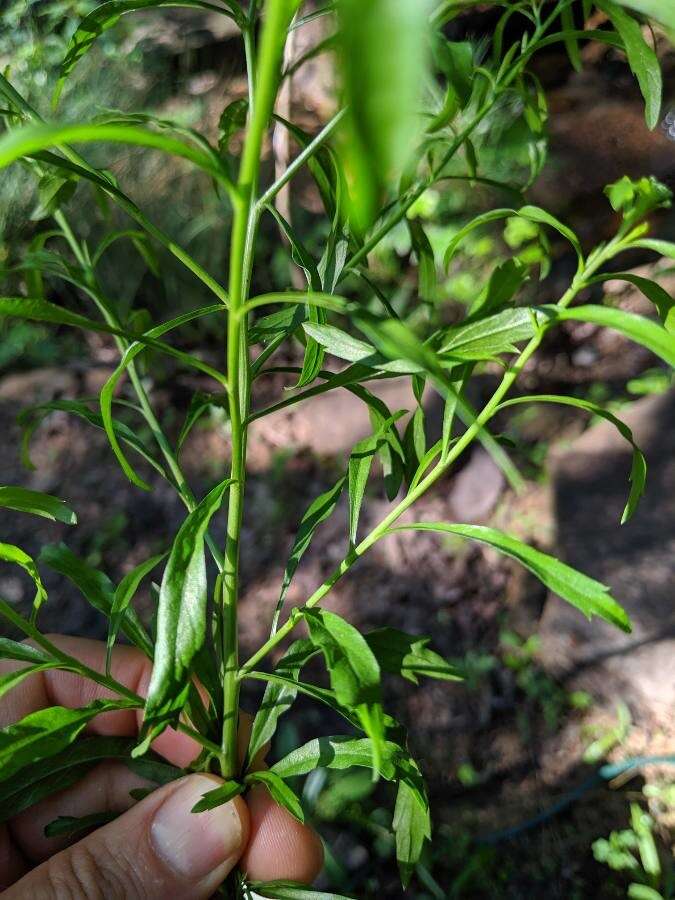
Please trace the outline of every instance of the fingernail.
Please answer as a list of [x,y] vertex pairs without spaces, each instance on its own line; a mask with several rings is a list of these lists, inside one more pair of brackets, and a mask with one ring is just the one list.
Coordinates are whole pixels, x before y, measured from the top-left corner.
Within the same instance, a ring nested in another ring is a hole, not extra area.
[[191,775],[164,801],[155,814],[151,829],[152,840],[157,854],[174,872],[187,879],[202,879],[228,861],[236,862],[243,849],[243,828],[235,801],[231,801],[214,809],[195,814],[190,811],[206,792],[214,788],[214,779],[201,775]]

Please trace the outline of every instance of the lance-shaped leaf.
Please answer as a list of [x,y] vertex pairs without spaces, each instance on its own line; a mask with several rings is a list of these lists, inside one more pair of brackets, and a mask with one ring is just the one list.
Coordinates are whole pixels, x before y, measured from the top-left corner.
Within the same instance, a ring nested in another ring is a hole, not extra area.
[[5,694],[20,684],[31,675],[57,667],[61,667],[59,661],[52,661],[50,662],[27,666],[23,668],[0,674],[0,699]]
[[286,565],[280,595],[274,615],[273,626],[273,631],[275,631],[284,602],[293,577],[301,559],[311,542],[317,527],[329,517],[335,509],[342,493],[346,481],[346,477],[341,477],[334,486],[322,494],[312,502],[302,517],[290,555]]
[[301,883],[283,880],[270,882],[250,882],[247,886],[255,898],[266,898],[266,900],[352,900],[344,895],[312,889]]
[[591,283],[599,283],[618,280],[628,282],[638,288],[657,308],[659,317],[665,329],[673,335],[675,332],[675,299],[659,284],[655,281],[632,273],[608,273],[594,277]]
[[305,610],[304,617],[312,642],[323,652],[332,688],[339,703],[356,713],[363,729],[372,742],[373,764],[374,775],[379,772],[384,743],[385,729],[380,690],[380,667],[365,639],[356,628],[339,616],[323,609]]
[[110,699],[108,700],[97,700],[85,707],[78,709],[69,709],[58,706],[46,708],[30,714],[18,722],[0,730],[0,782],[6,782],[17,772],[59,752],[70,745],[89,722],[99,714],[111,711],[138,707],[141,703],[127,699]]
[[307,322],[302,324],[305,332],[324,347],[326,351],[340,359],[388,372],[406,374],[423,371],[419,366],[409,361],[394,358],[389,361],[386,356],[382,356],[373,345],[361,340],[334,326],[323,324],[319,325]]
[[393,823],[393,827],[396,837],[396,855],[403,886],[407,887],[412,876],[415,866],[419,861],[425,844],[431,837],[431,826],[429,805],[421,778],[415,765],[411,765],[410,775],[399,780]]
[[559,220],[541,208],[530,205],[525,205],[518,210],[507,208],[500,208],[486,212],[476,217],[460,229],[451,241],[446,250],[444,258],[444,263],[446,267],[450,264],[459,246],[466,236],[479,227],[505,218],[516,217],[531,222],[548,225],[557,231],[571,243],[576,252],[579,259],[584,259],[578,238],[572,230]]
[[533,548],[511,536],[498,530],[484,526],[432,522],[397,526],[389,531],[418,530],[455,534],[490,545],[502,553],[515,559],[528,569],[545,585],[556,594],[577,608],[589,618],[596,615],[627,632],[631,631],[630,621],[625,611],[611,595],[610,588],[591,578],[551,556]]
[[16,511],[25,512],[68,524],[76,524],[77,520],[75,513],[62,500],[47,494],[15,486],[0,486],[0,507],[8,508]]
[[429,5],[425,0],[374,0],[366,4],[356,0],[342,0],[337,4],[340,24],[339,42],[344,99],[348,110],[348,122],[341,150],[350,186],[353,218],[359,230],[368,227],[375,216],[380,190],[399,175],[413,149],[416,136],[421,132],[419,101],[426,66]]
[[67,816],[60,816],[45,826],[44,835],[49,838],[58,837],[74,838],[88,831],[101,827],[117,818],[122,813],[110,811],[102,811],[79,817]]
[[401,676],[416,684],[420,676],[449,681],[463,680],[457,668],[427,646],[431,639],[424,636],[414,636],[390,627],[385,627],[365,634],[365,639],[383,671]]
[[47,592],[42,582],[34,560],[20,548],[14,545],[0,542],[0,561],[13,563],[24,569],[34,582],[36,589],[36,593],[33,605],[34,615],[38,611],[43,602],[47,599]]
[[174,541],[161,584],[157,621],[157,633],[153,671],[146,701],[141,743],[134,753],[140,754],[146,751],[151,741],[169,724],[176,719],[186,702],[189,692],[192,661],[204,642],[206,631],[207,581],[204,549],[205,535],[211,518],[221,506],[224,494],[232,481],[228,479],[215,487],[186,518]]
[[472,360],[487,359],[506,352],[517,352],[516,343],[527,340],[534,336],[541,322],[545,322],[545,317],[532,308],[519,308],[511,310],[506,310],[469,323],[451,328],[446,332],[439,352],[461,359]]
[[623,41],[630,67],[637,79],[645,101],[645,116],[648,127],[653,130],[658,123],[661,108],[663,83],[660,65],[655,52],[646,42],[639,23],[622,8],[610,0],[596,0],[598,7],[608,15]]
[[222,784],[210,791],[206,792],[198,802],[194,806],[191,811],[196,814],[221,806],[228,802],[245,791],[245,785],[239,782],[232,780],[227,780]]
[[0,637],[0,659],[8,659],[26,662],[33,664],[38,664],[56,662],[55,658],[41,648],[32,646],[32,645],[18,642],[8,638]]
[[646,478],[647,466],[644,455],[635,442],[631,429],[626,424],[611,413],[594,403],[576,398],[554,395],[533,395],[513,398],[500,404],[499,409],[519,404],[540,402],[567,405],[579,408],[603,418],[611,423],[628,442],[633,450],[633,457],[630,476],[631,488],[629,496],[621,518],[621,524],[627,522],[633,515],[644,491]]
[[95,8],[82,20],[74,32],[69,44],[64,60],[61,64],[60,73],[53,97],[53,105],[57,103],[65,81],[77,64],[103,33],[115,25],[123,15],[139,10],[172,7],[184,7],[224,14],[232,18],[239,24],[243,24],[244,18],[239,4],[230,0],[225,0],[225,7],[202,0],[108,0]]
[[543,310],[559,320],[573,320],[589,322],[618,331],[631,340],[645,347],[658,356],[671,366],[675,366],[675,337],[658,323],[639,315],[614,308],[595,305],[587,305],[564,309],[546,306]]
[[297,684],[301,670],[311,657],[320,651],[306,638],[294,642],[276,666],[274,674],[284,681],[268,682],[262,701],[253,721],[247,754],[247,767],[253,764],[258,755],[274,736],[280,716],[290,708],[297,696]]
[[261,784],[265,786],[276,803],[286,809],[297,820],[304,823],[304,813],[300,801],[294,792],[277,773],[270,770],[262,770],[248,773],[245,780],[247,784]]
[[[26,468],[31,470],[35,469],[30,457],[30,446],[34,433],[41,423],[51,412],[62,411],[76,416],[97,428],[104,429],[105,425],[102,416],[92,410],[84,402],[68,400],[56,400],[46,403],[29,407],[21,412],[17,418],[18,423],[22,429],[22,450],[21,455],[22,463]],[[112,419],[112,427],[118,439],[134,449],[138,453],[163,477],[167,479],[167,474],[145,445],[130,428],[120,421]]]
[[119,631],[122,626],[126,612],[143,578],[148,574],[166,557],[167,553],[162,553],[152,557],[137,566],[125,576],[115,590],[111,607],[107,641],[106,664],[106,671],[109,675],[113,647]]
[[[75,555],[64,543],[44,546],[38,559],[38,563],[46,565],[66,577],[77,587],[92,606],[107,617],[110,617],[114,595],[114,586],[106,574],[96,569]],[[152,643],[133,609],[128,608],[123,616],[122,629],[132,642],[137,646],[151,659],[153,651]]]
[[[317,768],[326,768],[342,770],[354,767],[372,768],[373,762],[372,740],[366,738],[356,739],[346,736],[334,736],[317,738],[292,751],[272,766],[270,770],[285,779],[306,774]],[[398,763],[405,755],[399,745],[386,740],[381,749],[381,757],[379,763],[379,774],[387,780],[395,779]]]

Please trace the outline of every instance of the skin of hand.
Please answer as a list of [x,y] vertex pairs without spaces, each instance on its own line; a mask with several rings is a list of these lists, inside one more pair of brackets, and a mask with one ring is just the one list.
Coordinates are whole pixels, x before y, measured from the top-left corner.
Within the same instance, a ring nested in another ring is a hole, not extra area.
[[[262,786],[215,809],[194,815],[190,810],[203,794],[222,782],[211,774],[190,774],[156,790],[136,804],[128,791],[149,785],[120,762],[109,761],[89,770],[80,782],[36,804],[0,827],[0,888],[3,900],[64,900],[74,898],[85,900],[199,900],[210,897],[237,864],[254,881],[286,879],[310,884],[322,867],[323,853],[319,837],[274,802]],[[77,708],[110,694],[100,686],[67,672],[52,670],[30,676],[0,700],[0,729],[39,709],[55,705]],[[145,696],[151,673],[151,663],[135,648],[120,646],[113,655],[111,675],[133,691]],[[119,817],[73,844],[61,838],[45,838],[44,827],[59,816],[83,816],[104,811],[120,813]],[[154,742],[153,749],[173,764],[184,768],[196,757],[199,748],[190,737],[169,729]],[[89,732],[101,735],[130,736],[138,732],[142,711],[124,710],[98,716],[89,726]],[[95,641],[57,636],[49,638],[64,651],[103,672],[106,646]],[[18,664],[0,660],[0,675]]]

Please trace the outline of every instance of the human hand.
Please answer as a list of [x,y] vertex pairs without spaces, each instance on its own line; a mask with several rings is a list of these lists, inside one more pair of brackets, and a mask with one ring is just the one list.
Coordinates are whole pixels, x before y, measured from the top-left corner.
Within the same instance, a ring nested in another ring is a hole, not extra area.
[[[128,791],[149,786],[120,762],[104,762],[85,774],[80,782],[36,804],[0,827],[0,889],[4,900],[57,900],[75,898],[103,900],[165,900],[198,900],[209,897],[238,863],[254,882],[282,879],[311,883],[322,866],[322,848],[317,835],[272,801],[262,786],[221,806],[198,815],[190,812],[196,802],[221,781],[213,775],[192,774],[163,786],[135,804]],[[0,727],[6,726],[39,709],[55,705],[77,708],[110,694],[101,686],[70,673],[50,669],[27,678],[0,701]],[[117,681],[143,696],[150,681],[151,664],[136,648],[121,646],[114,651],[111,674]],[[84,816],[106,810],[122,815],[75,843],[44,835],[44,827],[59,816]],[[195,758],[199,749],[191,737],[169,729],[156,740],[152,748],[173,764],[183,768]],[[97,716],[88,730],[99,735],[127,736],[137,733],[142,712],[124,710]],[[93,669],[104,670],[105,646],[98,642],[75,638],[55,637],[52,642]],[[16,664],[0,660],[0,674]]]

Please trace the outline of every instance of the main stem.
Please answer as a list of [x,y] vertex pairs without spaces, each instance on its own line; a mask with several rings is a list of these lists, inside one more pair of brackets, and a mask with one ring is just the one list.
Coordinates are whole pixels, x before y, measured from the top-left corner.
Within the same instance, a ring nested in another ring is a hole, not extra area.
[[267,0],[259,52],[255,58],[253,38],[254,18],[249,21],[250,32],[246,40],[249,80],[252,90],[250,113],[235,196],[230,251],[228,331],[227,359],[231,429],[231,476],[222,589],[221,626],[223,671],[223,715],[221,765],[223,777],[232,778],[238,774],[237,732],[239,699],[237,610],[239,595],[240,538],[243,514],[246,450],[246,421],[250,404],[250,378],[247,327],[247,316],[240,313],[248,298],[252,269],[257,221],[256,204],[263,140],[271,117],[279,81],[284,44],[296,4],[293,0]]

